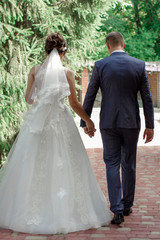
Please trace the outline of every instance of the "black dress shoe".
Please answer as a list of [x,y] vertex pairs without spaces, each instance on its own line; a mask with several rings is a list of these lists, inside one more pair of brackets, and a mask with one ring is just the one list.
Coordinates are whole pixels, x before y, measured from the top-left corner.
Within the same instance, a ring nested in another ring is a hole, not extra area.
[[112,220],[111,219],[111,224],[122,224],[120,223],[124,222],[124,217],[123,213],[118,213],[120,214],[114,214],[114,216]]
[[132,208],[128,209],[130,210],[124,210],[123,213],[124,216],[129,216],[132,212]]

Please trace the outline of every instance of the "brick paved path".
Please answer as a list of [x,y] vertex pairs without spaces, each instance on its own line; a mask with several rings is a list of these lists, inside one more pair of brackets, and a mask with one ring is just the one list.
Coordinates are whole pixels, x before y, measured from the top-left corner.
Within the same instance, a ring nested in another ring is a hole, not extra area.
[[[0,240],[145,240],[156,239],[160,240],[160,147],[138,147],[137,172],[137,180],[135,201],[135,205],[133,209],[133,213],[131,216],[125,217],[125,222],[120,227],[112,225],[106,226],[99,229],[91,229],[86,231],[82,231],[65,235],[39,235],[25,234],[13,232],[9,230],[0,229]],[[104,164],[102,158],[102,149],[87,149],[96,176],[99,183],[105,195],[107,196],[106,182],[105,177],[105,171]]]

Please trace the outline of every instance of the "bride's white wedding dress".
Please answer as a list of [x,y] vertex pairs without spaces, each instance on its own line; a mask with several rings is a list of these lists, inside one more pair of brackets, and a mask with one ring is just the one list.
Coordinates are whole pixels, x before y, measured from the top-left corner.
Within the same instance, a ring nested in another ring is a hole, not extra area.
[[60,75],[54,76],[58,82],[54,81],[54,85],[49,82],[49,67],[50,61],[55,64],[53,57],[59,58],[58,52],[53,50],[51,58],[37,72],[35,76],[35,82],[31,98],[34,103],[30,109],[24,116],[24,121],[18,136],[8,156],[7,162],[2,168],[0,172],[0,227],[11,229],[15,231],[22,232],[45,234],[65,233],[92,228],[97,228],[110,222],[110,215],[105,198],[97,183],[83,144],[71,113],[69,109],[64,103],[64,99],[69,93],[69,89],[67,81],[59,67],[55,71]]

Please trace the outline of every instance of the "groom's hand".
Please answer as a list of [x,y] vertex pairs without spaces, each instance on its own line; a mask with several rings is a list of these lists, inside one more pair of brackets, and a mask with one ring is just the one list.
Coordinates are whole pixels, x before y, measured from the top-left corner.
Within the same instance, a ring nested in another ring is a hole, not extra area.
[[86,128],[88,127],[85,127],[83,128],[85,133],[90,137],[93,137],[96,130],[95,129],[91,129],[93,130]]
[[147,143],[153,140],[154,132],[154,130],[152,129],[148,129],[146,128],[143,135],[143,139],[145,139],[145,143]]
[[84,127],[84,131],[87,135],[88,134],[89,137],[93,137],[95,132],[96,131],[95,126],[93,122],[89,117],[88,120],[86,122],[86,127]]

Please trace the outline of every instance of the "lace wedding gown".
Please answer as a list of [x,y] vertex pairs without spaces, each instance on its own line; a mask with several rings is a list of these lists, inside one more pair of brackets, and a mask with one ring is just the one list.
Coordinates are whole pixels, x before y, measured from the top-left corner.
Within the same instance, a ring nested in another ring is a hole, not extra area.
[[[45,234],[65,233],[92,228],[97,228],[110,222],[110,215],[105,198],[97,183],[83,144],[71,113],[69,109],[64,103],[65,95],[70,95],[67,89],[64,94],[61,88],[49,88],[44,91],[42,90],[36,97],[36,101],[24,116],[24,121],[18,136],[8,156],[8,159],[0,171],[0,227],[11,229],[15,231],[22,232]],[[38,78],[39,73],[44,71],[38,71],[35,78],[35,83]]]

